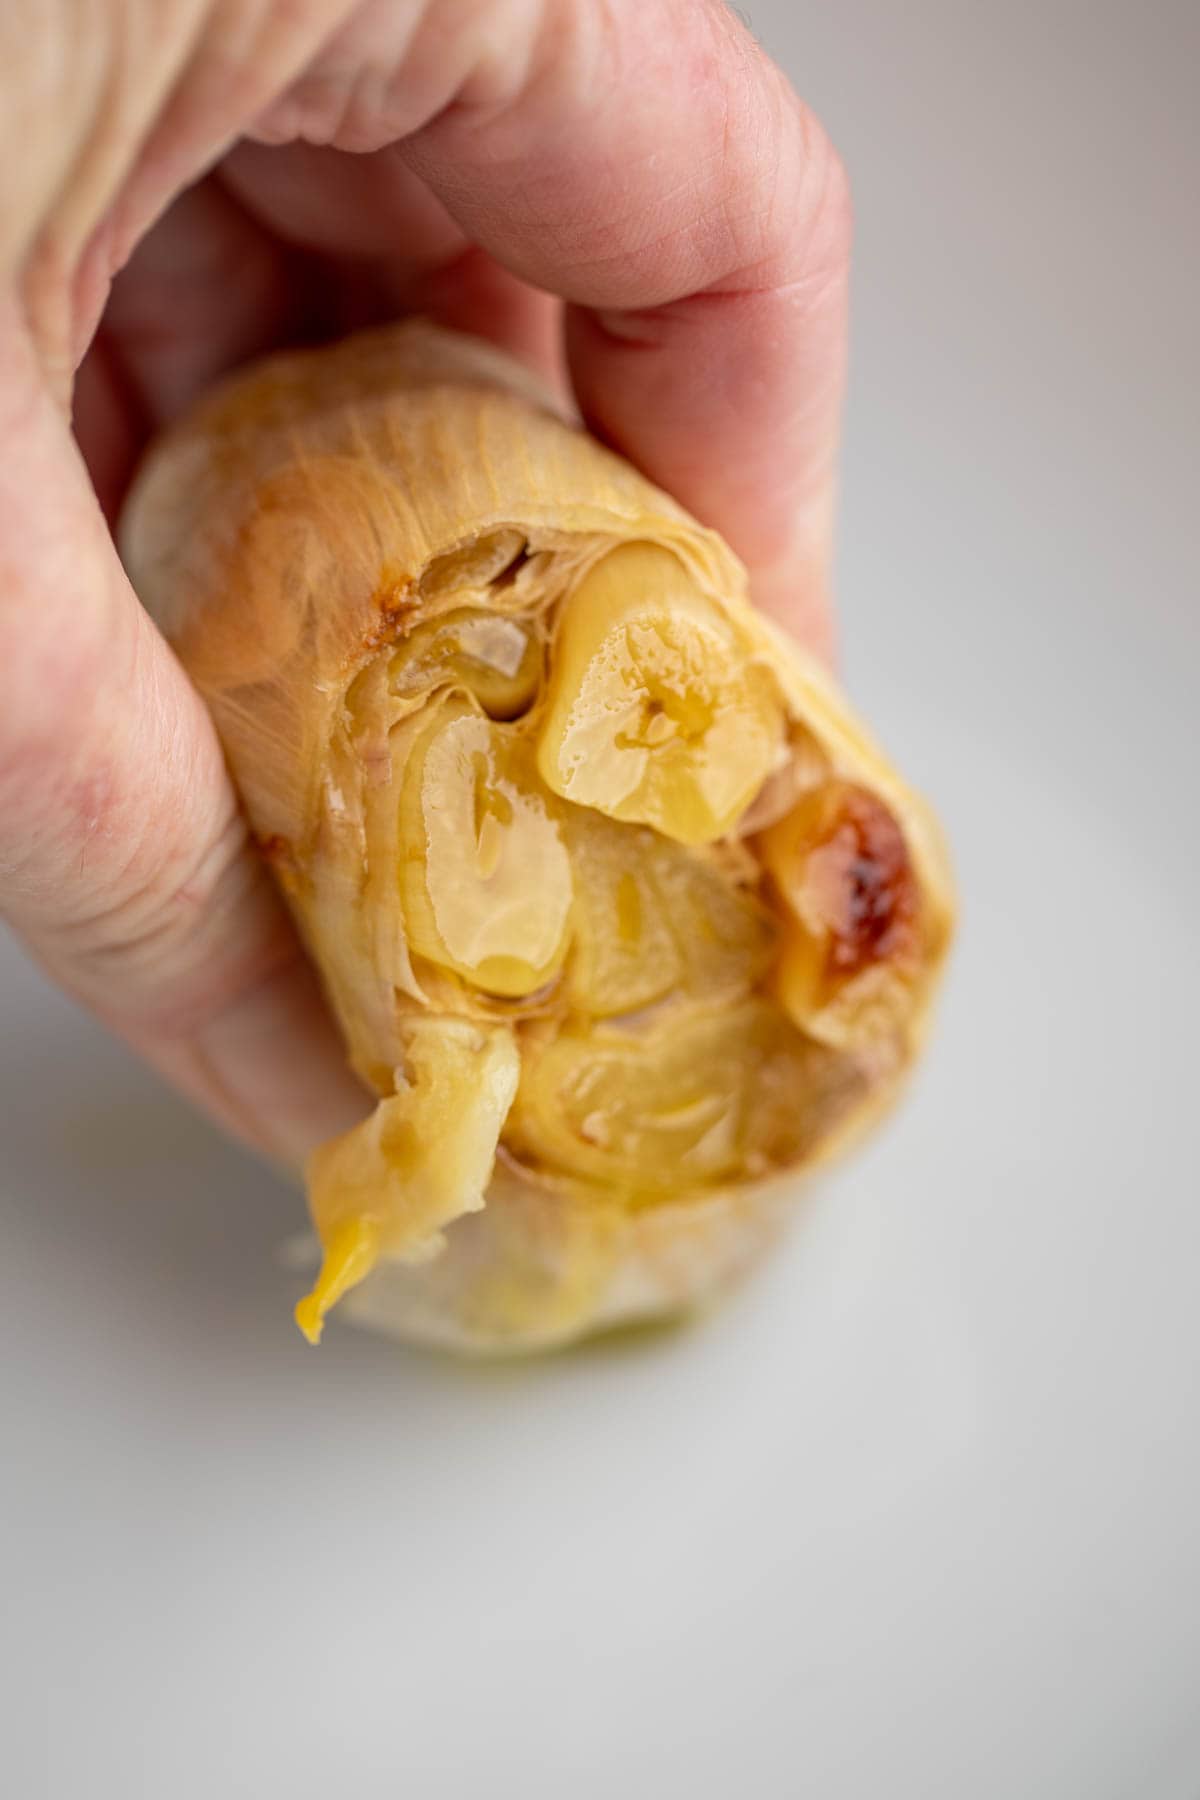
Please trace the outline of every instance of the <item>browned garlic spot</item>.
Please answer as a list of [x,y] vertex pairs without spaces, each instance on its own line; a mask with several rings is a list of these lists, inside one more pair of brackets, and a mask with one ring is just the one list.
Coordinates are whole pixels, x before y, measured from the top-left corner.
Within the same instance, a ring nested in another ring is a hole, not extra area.
[[829,1043],[849,1046],[901,1027],[914,1002],[923,949],[918,885],[901,828],[884,803],[862,786],[831,778],[804,794],[789,814],[758,837],[758,848],[786,914],[787,925],[777,978],[778,996],[795,1022]]

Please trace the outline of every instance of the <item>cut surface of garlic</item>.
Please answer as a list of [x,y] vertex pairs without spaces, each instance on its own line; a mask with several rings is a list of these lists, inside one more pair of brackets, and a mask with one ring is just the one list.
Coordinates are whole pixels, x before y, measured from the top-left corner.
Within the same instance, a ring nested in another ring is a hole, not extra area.
[[678,1193],[763,1175],[790,1166],[826,1131],[838,1123],[855,1096],[854,1071],[838,1068],[836,1056],[802,1035],[769,999],[752,996],[731,1005],[682,1006],[628,1026],[574,1026],[546,1042],[536,1038],[523,1049],[521,1083],[506,1134],[520,1157],[559,1173],[584,1177],[640,1206]]
[[769,675],[748,654],[733,623],[700,593],[675,555],[653,545],[633,544],[611,551],[596,564],[563,603],[554,644],[548,707],[539,742],[538,763],[547,785],[563,797],[623,821],[647,824],[684,844],[708,844],[725,833],[754,796],[775,761],[782,731],[782,709]]
[[581,808],[569,808],[565,819],[566,839],[574,871],[577,901],[573,947],[566,978],[571,1005],[595,1019],[635,1012],[677,990],[701,999],[747,992],[770,964],[775,934],[774,922],[754,891],[707,854],[689,851],[645,827],[624,826]]
[[496,720],[512,720],[528,709],[537,694],[541,676],[542,652],[536,633],[517,618],[464,607],[417,626],[391,660],[389,675],[391,690],[398,695],[422,696],[443,684],[468,688],[486,714]]
[[400,891],[409,940],[415,951],[492,993],[512,996],[530,993],[542,986],[565,955],[572,898],[571,867],[552,799],[540,784],[529,741],[476,711],[468,701],[452,695],[413,734],[400,777]]

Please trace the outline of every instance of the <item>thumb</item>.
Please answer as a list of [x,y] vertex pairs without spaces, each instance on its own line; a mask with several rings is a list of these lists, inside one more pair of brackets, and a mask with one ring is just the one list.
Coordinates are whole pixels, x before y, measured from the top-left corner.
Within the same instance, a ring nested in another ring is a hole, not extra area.
[[227,1128],[267,1152],[293,1162],[363,1111],[366,1099],[348,1072],[335,1029],[283,908],[251,848],[211,722],[198,697],[131,591],[64,419],[47,390],[30,340],[14,307],[0,328],[0,911],[54,977]]

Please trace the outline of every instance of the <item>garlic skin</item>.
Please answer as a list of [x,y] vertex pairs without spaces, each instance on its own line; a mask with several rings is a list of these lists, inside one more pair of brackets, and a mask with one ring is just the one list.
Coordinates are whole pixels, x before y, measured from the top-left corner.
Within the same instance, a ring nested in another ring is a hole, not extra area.
[[795,1177],[817,1166],[888,1109],[920,1048],[953,923],[953,895],[935,822],[866,736],[827,674],[752,612],[741,567],[724,544],[626,464],[559,417],[523,371],[491,348],[412,321],[319,350],[279,355],[238,374],[159,440],[141,471],[122,523],[122,549],[135,584],[209,703],[248,811],[324,981],[353,1065],[379,1097],[373,1117],[311,1158],[308,1196],[325,1263],[297,1318],[314,1341],[330,1306],[398,1335],[485,1352],[543,1349],[604,1327],[701,1305],[751,1266],[781,1229]]

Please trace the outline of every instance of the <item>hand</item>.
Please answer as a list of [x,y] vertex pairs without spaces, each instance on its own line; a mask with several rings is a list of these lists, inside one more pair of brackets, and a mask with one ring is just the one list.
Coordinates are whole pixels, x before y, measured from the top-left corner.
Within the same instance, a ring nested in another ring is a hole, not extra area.
[[364,1108],[288,920],[253,855],[206,711],[131,592],[109,535],[132,466],[147,437],[225,368],[265,350],[416,309],[500,341],[568,380],[587,423],[731,541],[750,567],[757,599],[824,651],[835,446],[842,380],[849,205],[839,164],[819,128],[741,25],[715,0],[165,0],[161,5],[9,0],[0,19],[2,190],[0,248],[0,910],[55,977],[227,1127],[270,1153],[293,1161]]

